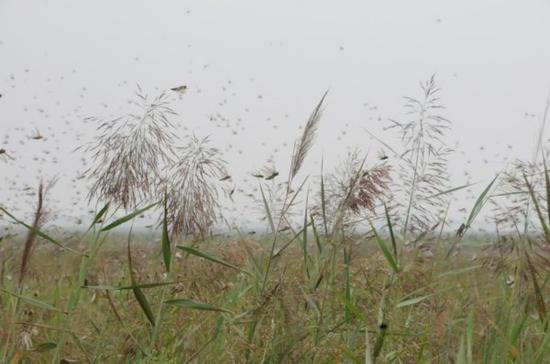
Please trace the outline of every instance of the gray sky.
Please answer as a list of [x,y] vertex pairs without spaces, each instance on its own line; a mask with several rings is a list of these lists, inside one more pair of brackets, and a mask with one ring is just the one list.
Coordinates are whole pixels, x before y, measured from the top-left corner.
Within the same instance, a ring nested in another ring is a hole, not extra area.
[[[138,84],[151,95],[181,84],[189,85],[189,92],[181,98],[173,97],[183,137],[193,131],[199,136],[211,135],[214,143],[224,151],[236,184],[246,185],[246,173],[263,166],[272,154],[285,172],[293,142],[316,102],[326,89],[330,89],[318,139],[304,173],[318,173],[321,155],[333,166],[349,147],[358,146],[374,155],[381,148],[362,129],[380,132],[387,118],[403,119],[402,95],[419,96],[418,82],[436,72],[446,116],[455,123],[449,144],[459,143],[451,165],[454,186],[465,182],[464,169],[468,170],[476,181],[487,182],[514,157],[529,158],[534,150],[534,143],[550,87],[550,4],[547,0],[377,1],[92,1],[30,1],[0,0],[0,121],[0,145],[16,159],[7,163],[0,160],[0,201],[9,208],[16,205],[22,214],[30,211],[32,198],[15,197],[12,183],[20,191],[27,186],[35,186],[37,177],[61,176],[53,192],[56,209],[65,219],[87,214],[85,204],[72,204],[83,199],[83,181],[70,182],[84,168],[79,155],[70,151],[90,139],[94,129],[81,121],[88,116],[114,117],[129,111],[127,102]],[[219,114],[228,119],[218,128],[209,121],[209,115]],[[35,127],[46,137],[43,141],[28,139]],[[388,135],[378,134],[390,144],[397,142]],[[462,200],[455,208],[471,206]],[[473,192],[484,189],[480,184]]]

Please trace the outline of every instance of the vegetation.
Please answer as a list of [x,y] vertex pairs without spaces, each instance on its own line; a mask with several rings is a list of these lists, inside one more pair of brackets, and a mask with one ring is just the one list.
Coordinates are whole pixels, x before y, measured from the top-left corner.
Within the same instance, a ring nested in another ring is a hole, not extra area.
[[[449,232],[445,219],[450,196],[465,186],[451,187],[446,172],[446,156],[452,152],[443,141],[451,122],[433,111],[441,109],[434,77],[422,85],[423,99],[407,98],[411,119],[404,123],[392,122],[402,133],[403,151],[391,150],[398,158],[398,179],[384,156],[374,165],[368,165],[360,150],[351,153],[339,169],[326,174],[323,170],[315,183],[306,177],[299,181],[300,170],[314,140],[327,96],[326,92],[315,107],[295,145],[286,182],[278,183],[276,170],[258,175],[260,201],[268,232],[254,238],[236,228],[223,237],[210,234],[213,224],[222,220],[217,196],[228,171],[216,148],[209,147],[207,139],[194,138],[179,150],[168,116],[172,114],[162,95],[151,103],[140,93],[142,113],[102,123],[97,137],[85,149],[95,156],[90,197],[101,205],[86,231],[63,241],[46,230],[45,186],[40,185],[35,217],[30,225],[13,215],[7,207],[0,207],[0,213],[27,231],[26,239],[16,237],[2,241],[0,275],[0,354],[3,362],[100,363],[110,362],[175,363],[189,362],[246,363],[328,362],[547,363],[550,357],[549,319],[546,308],[550,291],[550,177],[545,158],[496,178],[481,188],[467,218],[457,232]],[[489,203],[499,208],[498,217],[510,206],[521,205],[523,214],[513,212],[515,226],[520,218],[531,229],[498,230],[498,234],[477,239],[468,233],[480,212]],[[158,235],[154,237],[134,232],[134,219],[151,210],[159,213]],[[547,155],[541,142],[539,156]]]

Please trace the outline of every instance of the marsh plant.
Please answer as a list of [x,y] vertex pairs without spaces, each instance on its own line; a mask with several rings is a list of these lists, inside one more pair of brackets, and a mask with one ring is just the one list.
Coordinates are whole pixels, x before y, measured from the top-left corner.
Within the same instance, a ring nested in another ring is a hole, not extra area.
[[[342,223],[350,233],[357,227],[370,229],[369,224],[384,215],[382,205],[387,202],[390,195],[391,175],[391,168],[389,164],[382,162],[369,167],[365,156],[358,147],[348,151],[345,158],[329,173],[324,176],[324,186],[323,191],[325,202],[325,213],[329,218],[328,224],[333,227],[336,222],[332,218],[338,216],[337,211],[343,209]],[[314,210],[317,219],[322,217],[322,198],[321,191],[319,191]]]
[[319,125],[322,116],[325,101],[328,91],[326,91],[314,108],[307,120],[302,133],[299,138],[295,141],[291,155],[289,170],[286,180],[281,181],[279,173],[274,165],[267,165],[260,171],[252,175],[257,178],[260,184],[261,198],[252,195],[255,204],[261,212],[262,220],[276,220],[277,229],[288,229],[292,222],[293,218],[299,215],[298,210],[305,200],[298,199],[309,176],[308,176],[298,185],[295,184],[295,180],[301,169],[306,157],[314,143]]
[[453,150],[447,146],[445,138],[447,133],[451,127],[451,122],[440,114],[444,108],[439,98],[440,90],[436,83],[434,74],[428,81],[419,83],[422,93],[421,98],[405,97],[406,102],[404,106],[406,111],[407,120],[403,121],[390,120],[391,124],[385,130],[394,130],[398,133],[402,146],[402,150],[398,155],[398,177],[393,180],[400,181],[393,186],[394,197],[392,205],[396,221],[402,224],[402,233],[404,237],[418,235],[428,230],[441,219],[447,202],[444,192],[449,188],[449,176],[447,168],[448,158]]
[[259,214],[261,221],[267,222],[269,218],[266,209],[266,204],[269,208],[269,210],[273,216],[283,216],[284,222],[284,228],[288,227],[288,222],[293,221],[299,216],[299,205],[304,202],[300,200],[294,200],[289,204],[285,200],[288,194],[294,190],[289,190],[287,182],[278,181],[275,177],[273,180],[262,182],[263,197],[257,188],[254,190],[255,194],[251,194],[251,198],[253,199],[255,213]]
[[292,155],[288,180],[289,187],[300,170],[307,155],[313,145],[323,112],[323,104],[328,93],[328,91],[326,91],[312,112],[308,119],[301,137],[295,142]]
[[89,192],[90,201],[97,199],[111,201],[125,209],[130,209],[158,197],[158,188],[164,174],[163,170],[171,164],[174,158],[173,145],[177,138],[174,125],[169,118],[177,114],[170,108],[167,94],[163,93],[151,100],[138,86],[135,100],[131,102],[136,110],[123,116],[110,120],[105,121],[95,118],[91,120],[98,123],[97,133],[92,142],[84,147],[84,151],[92,156],[94,166],[85,172],[93,182]]
[[537,138],[536,148],[532,161],[518,159],[507,169],[502,172],[503,177],[493,200],[493,214],[490,219],[495,223],[497,231],[513,232],[518,235],[525,234],[539,233],[544,226],[541,215],[550,216],[550,195],[548,191],[550,187],[550,178],[548,174],[548,160],[550,156],[548,141],[543,140],[550,110],[550,97],[546,104]]
[[172,233],[176,235],[190,235],[194,233],[206,234],[215,222],[220,219],[219,215],[221,210],[219,201],[220,193],[219,189],[220,179],[227,175],[226,162],[222,159],[220,150],[211,146],[208,137],[200,139],[193,135],[185,146],[177,149],[178,159],[171,167],[170,178],[165,182],[168,201],[168,221],[172,229]]
[[[530,162],[519,160],[515,160],[507,170],[503,171],[500,183],[493,199],[491,201],[493,209],[493,214],[489,217],[495,224],[498,231],[502,233],[512,233],[516,234],[533,233],[540,232],[540,226],[538,218],[534,208],[530,194],[530,190],[537,200],[542,201],[546,200],[546,176],[544,162]],[[544,203],[538,207],[544,215],[548,215],[548,206]],[[547,152],[545,159],[549,156]]]
[[86,175],[93,181],[89,194],[89,200],[109,201],[125,210],[134,209],[145,204],[165,200],[172,235],[184,235],[196,233],[206,233],[217,220],[220,208],[218,201],[218,196],[220,187],[219,180],[225,173],[225,162],[221,159],[219,150],[210,146],[209,139],[192,136],[184,147],[178,147],[176,143],[180,142],[173,119],[177,114],[170,106],[168,94],[164,92],[153,98],[148,97],[138,85],[136,100],[131,103],[137,110],[123,116],[107,121],[92,118],[98,123],[97,134],[91,143],[83,147],[84,151],[91,154],[95,166],[86,171]]
[[[550,197],[548,193],[550,186],[550,178],[548,174],[548,166],[547,162],[550,156],[550,149],[547,141],[543,140],[550,110],[550,96],[546,103],[538,134],[535,152],[532,161],[518,159],[507,169],[502,172],[503,176],[498,190],[495,194],[495,198],[491,201],[493,205],[493,215],[491,219],[495,223],[497,231],[504,230],[512,231],[519,235],[539,232],[545,226],[540,218],[541,215],[550,216]],[[548,203],[538,203],[537,201],[544,201]]]
[[35,249],[35,244],[37,240],[37,233],[47,222],[50,212],[46,206],[47,196],[52,187],[56,184],[56,179],[53,179],[46,183],[46,184],[41,180],[37,189],[37,200],[33,216],[31,228],[27,231],[23,251],[21,257],[19,268],[18,285],[21,286],[27,273],[31,257]]

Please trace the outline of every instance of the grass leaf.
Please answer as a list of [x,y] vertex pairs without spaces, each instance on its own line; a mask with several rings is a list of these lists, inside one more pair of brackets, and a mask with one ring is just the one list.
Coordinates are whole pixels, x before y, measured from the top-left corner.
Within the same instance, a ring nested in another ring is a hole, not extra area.
[[32,305],[45,309],[58,312],[64,313],[66,312],[54,306],[36,299],[31,297],[26,296],[11,292],[7,290],[0,287],[0,291],[1,291],[8,294],[18,298]]
[[392,246],[393,249],[396,262],[397,264],[398,259],[398,255],[396,241],[392,223],[391,220],[388,209],[386,204],[384,202],[384,209],[390,235]]
[[389,249],[385,241],[378,233],[374,227],[372,223],[370,223],[372,229],[375,236],[376,240],[384,255],[388,263],[395,273],[398,273],[400,269],[395,259]]
[[323,253],[323,249],[321,243],[319,234],[314,220],[313,216],[310,215],[310,224],[312,228],[312,230],[318,250],[318,253],[321,254]]
[[38,229],[36,229],[20,220],[10,213],[5,209],[1,207],[0,206],[0,211],[4,212],[7,215],[11,218],[17,223],[34,232],[40,237],[61,248],[82,256],[86,256],[86,254],[82,252],[73,249],[69,247],[63,245],[56,240],[51,237]]
[[412,298],[402,301],[395,306],[397,308],[401,308],[417,304],[433,296],[433,294],[430,294],[428,295],[417,297]]
[[159,204],[159,202],[158,202],[151,204],[141,209],[135,211],[123,217],[116,220],[102,229],[101,231],[108,231],[114,229],[114,228],[131,220],[140,215],[146,211]]
[[171,299],[173,300],[168,300],[164,302],[165,304],[172,305],[177,307],[184,308],[199,310],[210,311],[227,312],[231,312],[231,311],[204,303],[188,299]]
[[92,227],[102,220],[105,214],[107,213],[110,203],[108,203],[95,215],[94,219],[90,225],[88,229],[88,231],[92,229]]
[[37,352],[44,352],[52,350],[56,348],[57,348],[57,343],[53,342],[45,342],[38,345],[32,349],[30,350]]
[[546,315],[546,307],[544,299],[543,293],[538,283],[536,275],[535,269],[527,252],[526,253],[527,264],[532,279],[534,290],[536,306],[540,321],[543,325],[545,323]]
[[189,254],[196,256],[201,257],[210,261],[239,271],[244,273],[248,273],[248,272],[242,269],[237,266],[227,262],[210,254],[201,251],[192,247],[178,245],[177,248],[182,250]]
[[171,244],[168,229],[167,215],[168,215],[167,201],[167,197],[165,197],[164,210],[164,215],[162,225],[162,249],[164,264],[167,272],[170,272],[171,258]]
[[486,202],[486,197],[489,192],[496,181],[498,177],[498,175],[493,178],[493,179],[477,199],[473,207],[467,220],[466,227],[470,227]]
[[120,286],[98,285],[92,285],[84,286],[81,288],[100,290],[111,290],[115,291],[120,290],[127,290],[137,288],[144,289],[151,288],[155,288],[170,285],[176,284],[179,282],[160,282],[158,283],[151,283],[135,284],[124,286]]
[[265,209],[266,215],[268,219],[273,236],[276,236],[277,232],[277,228],[275,226],[271,211],[261,184],[259,185],[260,189],[263,203]]
[[153,327],[155,326],[155,318],[153,312],[149,303],[146,297],[141,289],[136,282],[135,275],[133,271],[132,259],[130,247],[130,240],[131,232],[130,230],[127,248],[129,269],[129,273],[131,280],[132,286],[132,290],[136,299],[145,315]]
[[548,225],[545,220],[543,213],[541,209],[536,195],[534,190],[525,173],[523,175],[525,183],[528,189],[528,191],[534,206],[542,228],[547,242],[550,242],[550,229]]
[[325,231],[325,236],[328,236],[328,222],[326,210],[326,196],[324,179],[323,164],[323,160],[321,163],[321,179],[320,184],[321,192],[320,190],[321,196],[321,207],[322,211],[323,223]]
[[308,258],[309,260],[308,251],[308,241],[307,243],[308,237],[307,233],[308,219],[308,215],[307,211],[308,203],[308,198],[309,192],[306,196],[303,227],[302,232],[302,246],[304,263],[304,267],[306,275],[309,279],[310,276],[308,264]]

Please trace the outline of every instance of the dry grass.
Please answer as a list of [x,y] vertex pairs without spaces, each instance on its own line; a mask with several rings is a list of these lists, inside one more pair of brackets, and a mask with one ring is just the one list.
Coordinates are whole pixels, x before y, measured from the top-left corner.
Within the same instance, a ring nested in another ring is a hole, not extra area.
[[53,182],[49,184],[45,187],[42,181],[41,181],[38,187],[37,194],[37,204],[35,210],[31,229],[28,230],[24,245],[23,251],[21,256],[19,272],[18,283],[19,287],[22,285],[33,250],[37,235],[37,233],[42,227],[45,222],[47,213],[46,208],[44,205],[45,196],[49,188],[52,186]]

